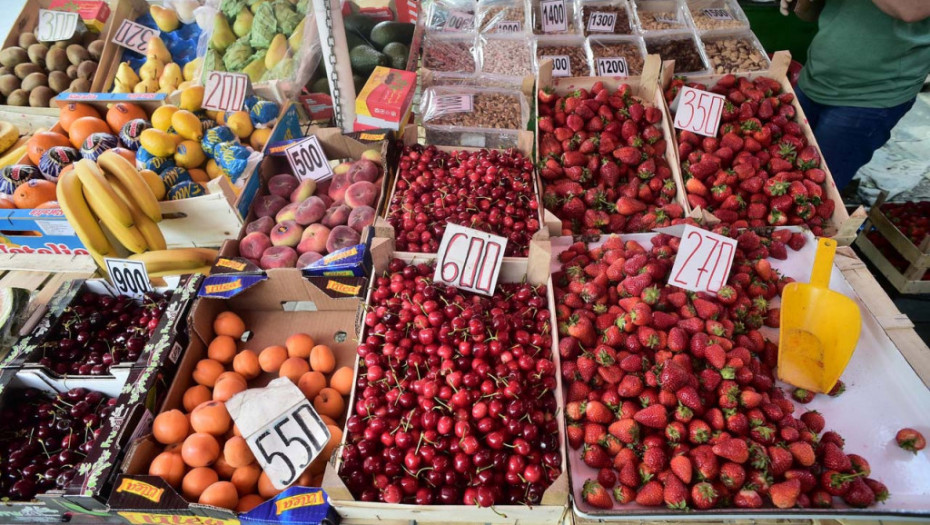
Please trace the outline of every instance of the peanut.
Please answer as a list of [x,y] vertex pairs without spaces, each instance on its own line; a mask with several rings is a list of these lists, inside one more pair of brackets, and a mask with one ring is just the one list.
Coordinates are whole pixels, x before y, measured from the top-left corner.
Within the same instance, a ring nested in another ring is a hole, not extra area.
[[533,72],[532,54],[525,40],[517,39],[489,38],[482,41],[482,72],[490,74],[509,76],[524,76]]
[[705,49],[715,73],[721,74],[760,70],[767,69],[768,65],[766,60],[762,53],[755,47],[751,41],[745,38],[724,38],[704,42]]
[[671,40],[646,40],[646,45],[648,53],[653,54],[659,54],[663,60],[675,60],[675,72],[692,72],[706,69],[699,51],[692,39],[687,37]]

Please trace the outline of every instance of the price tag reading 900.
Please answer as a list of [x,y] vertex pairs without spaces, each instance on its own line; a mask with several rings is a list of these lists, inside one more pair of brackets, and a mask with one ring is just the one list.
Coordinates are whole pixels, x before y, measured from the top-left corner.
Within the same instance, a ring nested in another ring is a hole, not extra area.
[[136,298],[142,298],[144,294],[153,290],[148,275],[144,262],[125,259],[105,258],[105,263],[112,283],[120,294]]
[[691,88],[686,86],[680,90],[678,107],[675,117],[674,126],[679,129],[690,131],[694,133],[710,137],[716,136],[725,102],[725,98],[721,95]]
[[547,33],[556,32],[562,32],[567,31],[567,18],[565,0],[548,0],[540,3],[541,19],[541,25],[543,32]]
[[249,77],[241,73],[214,72],[209,73],[205,86],[202,108],[217,111],[238,111],[243,109],[244,102],[250,88]]

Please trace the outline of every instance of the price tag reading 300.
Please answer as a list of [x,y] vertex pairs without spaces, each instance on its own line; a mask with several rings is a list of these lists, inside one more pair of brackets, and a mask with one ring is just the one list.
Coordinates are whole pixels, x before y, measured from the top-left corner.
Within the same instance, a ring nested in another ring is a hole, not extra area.
[[40,9],[37,28],[35,32],[36,39],[41,42],[45,42],[65,40],[71,38],[76,30],[80,15],[76,12],[54,11],[52,10]]
[[679,129],[690,131],[694,133],[710,137],[716,136],[725,102],[725,97],[721,95],[691,88],[686,86],[681,88],[677,111],[675,115],[674,126]]
[[315,136],[310,136],[285,148],[284,152],[295,176],[302,181],[309,178],[318,182],[331,178],[334,174],[318,140]]
[[104,258],[111,283],[116,287],[118,293],[135,298],[142,298],[144,294],[153,290],[144,262],[126,259]]
[[680,287],[691,291],[715,293],[726,283],[735,256],[736,240],[726,237],[688,225],[683,231],[678,252],[675,259],[668,284]]

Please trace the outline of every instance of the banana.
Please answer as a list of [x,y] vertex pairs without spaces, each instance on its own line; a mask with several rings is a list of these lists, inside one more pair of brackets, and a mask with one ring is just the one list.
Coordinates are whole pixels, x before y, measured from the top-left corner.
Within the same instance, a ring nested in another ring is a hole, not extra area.
[[201,248],[174,248],[176,249],[154,250],[134,255],[130,255],[129,259],[143,261],[150,275],[157,274],[161,272],[184,270],[194,270],[205,267],[211,267],[218,255],[217,250]]
[[108,174],[107,178],[117,193],[128,205],[134,221],[134,226],[138,229],[145,241],[149,250],[162,250],[167,248],[166,242],[162,232],[157,223],[148,217],[138,208],[132,205],[132,201],[129,192],[123,184],[112,175]]
[[103,277],[108,277],[107,267],[105,261],[105,257],[118,257],[118,252],[108,240],[108,251],[104,254],[90,248],[86,248],[90,254],[94,259],[98,266],[99,270]]
[[96,218],[89,208],[83,194],[82,183],[76,174],[76,170],[70,170],[62,174],[57,183],[56,196],[60,207],[77,235],[86,248],[92,253],[97,253],[104,255],[114,253],[109,241],[100,227]]
[[190,269],[181,269],[167,270],[159,272],[153,272],[149,271],[149,278],[155,278],[175,275],[194,274],[200,274],[209,275],[212,267],[210,266],[203,266]]
[[125,196],[129,198],[126,202],[129,207],[137,206],[143,214],[156,223],[162,220],[161,211],[156,196],[144,178],[126,158],[112,150],[108,150],[101,154],[97,160],[98,166],[107,174],[116,178],[127,192]]
[[[133,253],[140,253],[145,252],[148,248],[145,238],[137,227],[134,225],[126,227],[117,222],[108,222],[102,219],[103,223],[118,242],[122,245],[129,251]],[[102,211],[105,213],[108,210],[101,210],[99,203],[90,199],[88,188],[84,186],[84,194],[95,214],[100,215]]]
[[0,157],[0,168],[15,164],[26,154],[27,150],[28,137],[22,137],[2,154]]
[[94,162],[87,159],[81,159],[75,165],[74,170],[81,181],[89,204],[95,213],[107,226],[118,225],[124,228],[129,228],[134,225],[132,217],[127,205],[116,193],[99,168]]
[[17,127],[11,123],[4,121],[0,121],[0,152],[5,152],[15,144],[19,137],[19,131]]

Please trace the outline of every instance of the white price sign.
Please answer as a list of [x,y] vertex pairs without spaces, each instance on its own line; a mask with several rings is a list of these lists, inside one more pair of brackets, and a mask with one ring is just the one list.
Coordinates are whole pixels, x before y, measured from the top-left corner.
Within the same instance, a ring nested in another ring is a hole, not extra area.
[[668,284],[697,292],[716,293],[727,281],[734,258],[737,240],[688,225],[684,229],[679,247],[670,276]]
[[235,395],[226,402],[226,407],[249,447],[275,488],[282,490],[296,481],[329,441],[332,435],[326,425],[301,391],[290,379],[282,377],[273,380],[264,388],[246,390]]
[[434,102],[436,115],[441,115],[451,113],[471,112],[473,109],[473,95],[467,94],[462,95],[449,95],[437,96]]
[[238,111],[243,109],[244,101],[250,89],[249,77],[245,74],[239,73],[217,72],[209,72],[205,85],[202,107],[206,109],[220,111]]
[[458,32],[471,30],[474,26],[474,15],[470,13],[461,11],[451,11],[445,24],[445,31],[454,31]]
[[679,129],[690,131],[702,135],[710,137],[716,136],[725,102],[725,96],[683,86],[679,94],[677,110],[675,114],[674,126]]
[[104,259],[111,282],[117,290],[119,294],[139,298],[143,297],[145,293],[153,291],[153,289],[144,262],[126,259],[105,258]]
[[590,32],[606,32],[610,33],[614,32],[617,19],[616,13],[610,12],[592,12],[590,18],[589,17],[587,30]]
[[136,52],[145,55],[147,51],[149,42],[152,37],[160,35],[160,31],[136,23],[125,18],[112,38],[112,42]]
[[56,11],[41,9],[39,11],[38,23],[35,34],[37,40],[43,42],[66,40],[72,37],[77,27],[80,15],[76,12]]
[[333,177],[333,171],[316,136],[310,136],[285,148],[284,152],[294,174],[299,180],[312,179],[319,182]]
[[507,244],[506,238],[454,224],[447,224],[437,255],[437,261],[434,280],[460,289],[491,296],[495,289]]
[[711,19],[723,21],[729,20],[733,20],[733,16],[731,14],[727,9],[717,8],[707,8],[702,10],[703,14]]
[[499,22],[496,26],[496,31],[503,33],[517,33],[522,31],[522,26],[521,22],[517,21],[505,21]]
[[550,59],[553,64],[553,68],[552,73],[553,77],[571,77],[571,63],[569,55],[544,55],[539,58],[542,59]]
[[566,5],[564,0],[548,0],[540,2],[541,22],[542,31],[546,33],[561,32],[567,31],[567,18]]
[[628,65],[624,57],[608,57],[604,58],[596,58],[596,67],[598,75],[605,76],[628,77],[629,75]]

